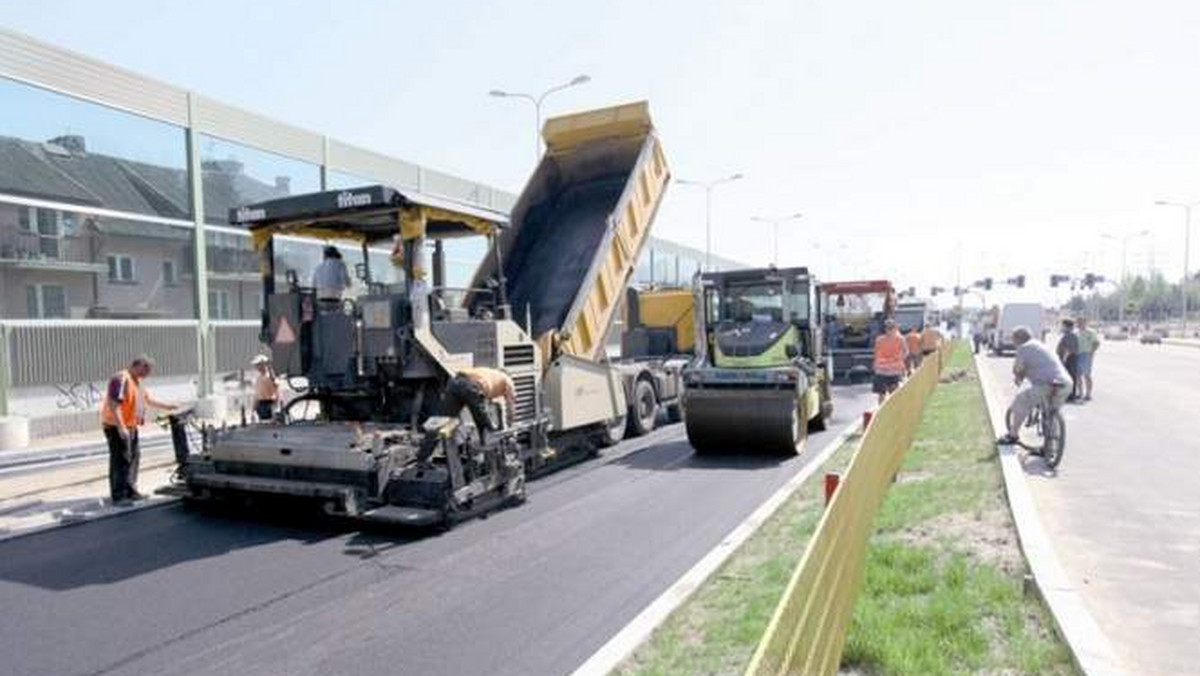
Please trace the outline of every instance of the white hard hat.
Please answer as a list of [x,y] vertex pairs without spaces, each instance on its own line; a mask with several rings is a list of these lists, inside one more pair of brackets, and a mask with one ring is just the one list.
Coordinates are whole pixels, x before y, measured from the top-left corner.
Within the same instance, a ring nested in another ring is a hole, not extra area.
[[262,364],[269,363],[270,359],[266,355],[260,354],[253,357],[250,362],[251,364],[256,366]]

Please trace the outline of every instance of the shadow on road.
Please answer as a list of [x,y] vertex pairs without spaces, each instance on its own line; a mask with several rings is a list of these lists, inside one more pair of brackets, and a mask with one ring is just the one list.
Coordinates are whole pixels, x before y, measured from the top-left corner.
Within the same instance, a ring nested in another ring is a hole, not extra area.
[[0,580],[59,590],[115,583],[192,561],[221,556],[237,550],[289,540],[311,545],[344,535],[350,527],[327,520],[314,521],[309,514],[259,510],[250,518],[239,518],[222,509],[188,510],[179,505],[171,505],[29,535],[0,544]]
[[1019,456],[1019,462],[1025,474],[1032,476],[1039,476],[1045,478],[1055,478],[1058,474],[1056,469],[1048,466],[1042,457],[1028,452],[1022,452]]

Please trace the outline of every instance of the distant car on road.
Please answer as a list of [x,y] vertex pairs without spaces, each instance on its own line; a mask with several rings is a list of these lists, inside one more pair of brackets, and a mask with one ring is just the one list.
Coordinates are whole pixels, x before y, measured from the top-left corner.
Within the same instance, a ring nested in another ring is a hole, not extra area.
[[1128,339],[1128,333],[1123,328],[1117,327],[1110,327],[1104,331],[1104,339],[1108,341],[1124,341]]
[[1141,344],[1151,344],[1158,345],[1162,344],[1163,334],[1159,331],[1153,330],[1142,333],[1139,340]]

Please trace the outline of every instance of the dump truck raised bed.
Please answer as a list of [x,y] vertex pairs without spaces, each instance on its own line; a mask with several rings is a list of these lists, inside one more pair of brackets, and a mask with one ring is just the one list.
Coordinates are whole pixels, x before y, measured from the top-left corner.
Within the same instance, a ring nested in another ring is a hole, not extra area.
[[[551,429],[561,429],[572,422],[571,416],[590,415],[579,402],[571,403],[576,384],[563,385],[564,369],[593,373],[590,386],[607,390],[622,412],[602,411],[611,422],[608,443],[614,443],[624,435],[629,402],[637,395],[638,371],[610,366],[604,341],[632,276],[670,177],[662,149],[653,131],[645,102],[548,120],[543,133],[547,150],[512,212],[512,226],[498,238],[498,255],[488,257],[476,272],[473,288],[505,281],[514,318],[526,322],[546,358]],[[467,301],[469,305],[487,298],[475,293]]]
[[[189,499],[276,496],[315,499],[330,513],[395,524],[447,523],[524,499],[526,478],[564,465],[622,436],[627,405],[621,376],[596,349],[639,253],[669,176],[644,103],[552,118],[544,126],[548,149],[512,215],[383,186],[315,193],[250,204],[232,211],[230,222],[247,227],[262,258],[264,298],[263,336],[276,371],[305,389],[288,407],[316,401],[320,413],[314,420],[294,420],[287,409],[273,421],[210,432],[201,451],[186,456],[171,492]],[[351,245],[362,253],[355,269],[363,291],[354,297],[330,298],[328,291],[309,286],[276,255],[277,237],[316,237]],[[440,286],[445,277],[444,240],[486,236],[490,252],[469,290]],[[516,390],[512,405],[499,405],[463,384],[481,368],[504,373]],[[374,270],[381,244],[400,273],[398,284],[384,284]]]
[[800,453],[810,428],[823,430],[832,411],[831,392],[822,357],[822,313],[815,283],[804,266],[784,269],[768,268],[700,274],[696,291],[696,359],[684,370],[684,420],[689,441],[697,453],[726,451]]

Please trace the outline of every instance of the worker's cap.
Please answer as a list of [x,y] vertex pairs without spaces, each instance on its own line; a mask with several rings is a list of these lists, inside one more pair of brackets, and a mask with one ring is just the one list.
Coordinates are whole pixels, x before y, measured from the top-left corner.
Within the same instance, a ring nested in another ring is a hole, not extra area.
[[251,365],[257,366],[257,365],[269,363],[270,359],[266,355],[258,354],[250,360]]

